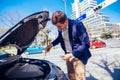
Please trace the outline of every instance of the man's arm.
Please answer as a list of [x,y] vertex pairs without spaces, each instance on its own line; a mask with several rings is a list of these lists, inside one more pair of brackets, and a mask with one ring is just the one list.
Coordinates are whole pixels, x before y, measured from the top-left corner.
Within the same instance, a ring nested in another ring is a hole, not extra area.
[[56,46],[60,41],[60,36],[61,34],[59,30],[58,32],[58,36],[52,43],[53,46]]
[[60,41],[59,42],[60,38],[59,40],[59,34],[58,36],[53,42],[48,45],[47,46],[45,50],[46,53],[50,51],[52,47],[57,45]]

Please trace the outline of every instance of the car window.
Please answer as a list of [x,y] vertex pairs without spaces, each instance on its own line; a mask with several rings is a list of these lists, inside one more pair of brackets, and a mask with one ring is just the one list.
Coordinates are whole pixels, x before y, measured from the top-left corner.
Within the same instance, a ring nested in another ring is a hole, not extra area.
[[92,42],[99,42],[97,41],[99,40],[96,39],[92,40]]

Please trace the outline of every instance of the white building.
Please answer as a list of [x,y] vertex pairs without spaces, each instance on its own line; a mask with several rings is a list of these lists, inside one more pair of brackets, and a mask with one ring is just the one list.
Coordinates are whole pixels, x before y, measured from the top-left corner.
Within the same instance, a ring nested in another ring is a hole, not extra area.
[[[86,16],[88,17],[82,20],[82,21],[85,25],[88,31],[88,32],[91,36],[92,37],[100,37],[100,35],[104,32],[104,28],[106,28],[106,27],[105,23],[108,22],[109,22],[109,17],[105,15],[102,14],[104,13],[98,12],[95,13],[91,15],[87,14],[85,14],[90,16]],[[96,6],[97,6],[97,1],[95,0],[84,0],[81,2],[78,1],[80,0],[74,0],[74,3],[72,3],[72,12],[73,12],[71,16],[71,18],[75,19],[79,17],[92,9]]]
[[74,0],[74,3],[72,3],[72,13],[71,17],[74,19],[78,18],[79,17],[83,14],[84,14],[90,10],[97,5],[97,4],[96,0],[84,0],[81,2],[78,1],[80,0]]
[[96,13],[94,14],[83,20],[82,20],[84,24],[87,28],[89,31],[88,31],[91,35],[91,37],[100,37],[100,36],[104,31],[106,27],[105,23],[108,22],[109,22],[109,17],[104,15],[102,14],[104,13]]
[[74,3],[72,3],[72,13],[71,17],[74,19],[78,18],[81,14],[81,9],[80,11],[81,7],[80,9],[80,4],[79,0],[74,0]]
[[108,23],[110,22],[106,23],[105,22],[106,29],[105,27],[106,31],[113,33],[112,34],[114,39],[115,38],[119,38],[120,40],[120,23],[115,23],[117,24],[113,23]]

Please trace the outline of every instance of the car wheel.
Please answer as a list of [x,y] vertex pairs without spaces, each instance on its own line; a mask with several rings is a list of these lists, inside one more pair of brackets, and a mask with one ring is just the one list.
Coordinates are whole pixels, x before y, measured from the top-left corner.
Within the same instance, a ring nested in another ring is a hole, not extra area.
[[106,44],[104,44],[103,47],[106,47]]

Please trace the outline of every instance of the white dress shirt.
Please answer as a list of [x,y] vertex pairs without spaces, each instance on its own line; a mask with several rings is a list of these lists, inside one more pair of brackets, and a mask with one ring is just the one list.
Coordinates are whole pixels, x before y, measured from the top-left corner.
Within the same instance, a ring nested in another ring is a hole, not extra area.
[[68,32],[69,34],[68,29],[68,25],[66,28],[62,30],[62,35],[65,45],[66,51],[70,53],[72,53],[72,48],[70,44],[69,36]]

